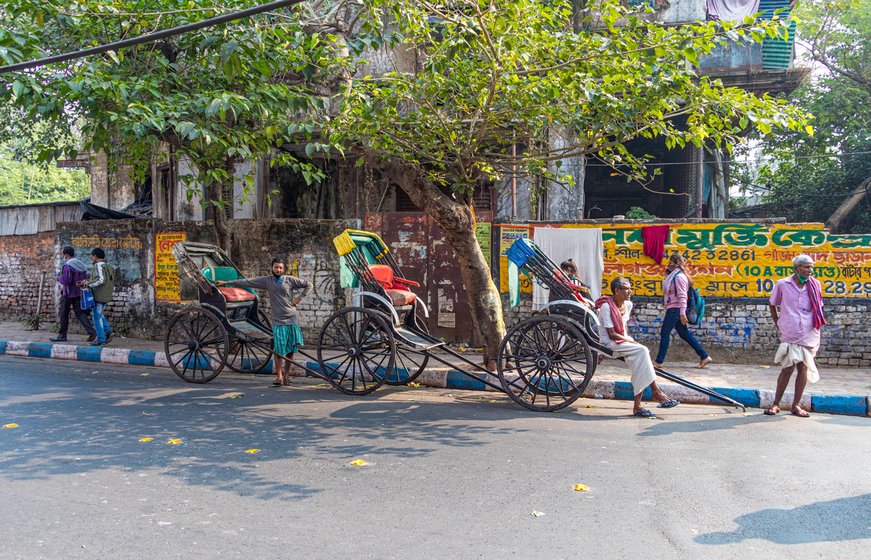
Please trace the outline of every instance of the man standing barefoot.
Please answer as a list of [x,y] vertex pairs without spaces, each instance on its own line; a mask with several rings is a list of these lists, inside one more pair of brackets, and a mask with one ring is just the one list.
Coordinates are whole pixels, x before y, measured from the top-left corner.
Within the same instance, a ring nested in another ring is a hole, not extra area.
[[801,398],[808,381],[814,383],[819,380],[819,374],[814,360],[820,345],[820,327],[826,324],[822,310],[823,305],[820,284],[812,275],[814,262],[808,255],[802,254],[793,259],[794,274],[786,278],[777,281],[771,296],[769,308],[772,317],[778,329],[781,342],[776,353],[775,362],[781,365],[782,369],[778,378],[776,393],[773,404],[765,411],[765,415],[777,415],[780,411],[780,403],[793,371],[797,370],[793,402],[791,408],[792,414],[801,417],[808,417],[809,413],[800,407]]

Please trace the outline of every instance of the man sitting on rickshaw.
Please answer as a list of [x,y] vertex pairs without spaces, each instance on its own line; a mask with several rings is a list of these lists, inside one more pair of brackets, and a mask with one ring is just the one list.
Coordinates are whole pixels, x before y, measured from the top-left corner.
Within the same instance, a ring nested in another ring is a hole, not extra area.
[[655,414],[641,405],[642,397],[646,388],[650,387],[654,399],[659,402],[659,408],[671,408],[678,405],[678,401],[670,398],[659,388],[655,381],[655,372],[648,348],[635,341],[628,333],[627,325],[632,311],[631,293],[632,289],[630,280],[619,277],[612,280],[610,285],[613,295],[600,297],[595,303],[598,309],[600,341],[611,350],[615,358],[624,358],[632,371],[631,382],[633,387],[634,401],[633,414],[638,417],[655,418]]
[[285,265],[281,258],[275,257],[271,264],[271,275],[248,279],[243,279],[226,282],[220,281],[214,283],[218,286],[265,289],[269,298],[273,336],[273,347],[275,363],[274,370],[277,376],[273,382],[275,386],[290,385],[290,372],[293,355],[303,343],[302,332],[298,323],[298,305],[312,290],[311,284],[305,280],[285,274]]

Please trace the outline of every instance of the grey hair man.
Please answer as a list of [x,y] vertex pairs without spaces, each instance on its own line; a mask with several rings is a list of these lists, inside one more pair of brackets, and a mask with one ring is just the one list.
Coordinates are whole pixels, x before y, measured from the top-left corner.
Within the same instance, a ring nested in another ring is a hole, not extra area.
[[631,295],[632,291],[631,283],[627,278],[617,277],[611,283],[612,296],[602,296],[595,302],[598,310],[600,341],[612,351],[614,357],[625,359],[632,373],[631,378],[634,395],[633,415],[641,417],[655,417],[654,413],[642,407],[641,403],[644,392],[649,386],[660,408],[671,408],[678,405],[679,401],[669,398],[655,383],[655,372],[649,351],[645,346],[635,341],[628,333],[627,325],[632,311]]
[[782,366],[773,403],[765,412],[766,415],[777,415],[780,411],[779,405],[793,372],[797,370],[793,400],[791,411],[793,415],[807,418],[810,414],[799,406],[807,381],[814,383],[819,380],[819,374],[815,362],[821,339],[821,327],[826,324],[824,317],[820,283],[812,277],[814,264],[813,259],[809,255],[800,254],[793,259],[793,274],[776,282],[769,301],[770,314],[778,330],[780,341],[775,357],[775,362]]

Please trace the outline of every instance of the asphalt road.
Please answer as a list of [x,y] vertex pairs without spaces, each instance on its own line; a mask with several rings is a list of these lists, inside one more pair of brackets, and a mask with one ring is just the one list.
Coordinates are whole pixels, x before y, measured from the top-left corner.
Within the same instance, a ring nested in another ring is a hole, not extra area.
[[[268,387],[269,379],[223,375],[207,386],[187,385],[167,370],[4,357],[0,359],[0,425],[19,424],[0,430],[0,559],[385,558],[594,558],[868,558],[871,554],[871,419],[817,415],[809,419],[742,413],[720,407],[682,405],[654,420],[630,418],[631,402],[583,400],[559,414],[537,414],[523,410],[499,394],[428,389],[385,389],[363,398],[346,397],[312,380],[290,389]],[[588,492],[574,491],[575,484],[587,484]]]

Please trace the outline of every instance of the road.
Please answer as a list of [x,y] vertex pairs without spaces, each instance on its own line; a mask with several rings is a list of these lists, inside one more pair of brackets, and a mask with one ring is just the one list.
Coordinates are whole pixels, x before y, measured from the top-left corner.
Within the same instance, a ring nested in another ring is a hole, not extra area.
[[207,386],[188,385],[161,369],[2,357],[0,361],[0,425],[19,424],[0,431],[0,555],[2,559],[383,558],[595,558],[759,558],[785,555],[792,558],[867,558],[871,545],[871,419],[816,414],[810,419],[739,412],[715,406],[681,405],[655,420],[630,418],[631,402],[584,400],[557,415],[527,412],[499,394],[428,389],[390,388],[362,398],[347,397],[311,379],[287,389],[268,387],[269,378],[223,375]]

